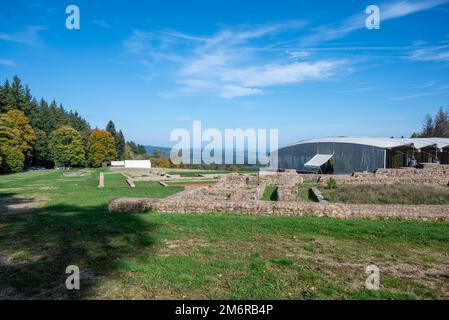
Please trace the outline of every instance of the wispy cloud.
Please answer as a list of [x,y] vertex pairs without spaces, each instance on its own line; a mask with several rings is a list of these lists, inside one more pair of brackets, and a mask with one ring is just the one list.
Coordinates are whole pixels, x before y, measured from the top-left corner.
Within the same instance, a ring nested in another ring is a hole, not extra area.
[[[124,44],[128,51],[134,54],[143,54],[155,60],[164,59],[177,66],[174,77],[181,93],[214,95],[223,99],[259,95],[265,93],[264,88],[301,82],[311,80],[321,80],[334,75],[338,67],[344,64],[343,60],[327,59],[316,60],[311,58],[308,54],[296,52],[285,52],[267,55],[267,45],[274,41],[275,36],[281,33],[295,33],[307,24],[303,21],[290,21],[285,23],[267,25],[255,27],[243,27],[239,29],[223,29],[210,37],[188,35],[174,31],[146,32],[137,30],[126,40]],[[301,61],[296,60],[301,57]]]
[[0,65],[9,66],[14,66],[16,65],[14,61],[13,60],[5,59],[0,59]]
[[[344,37],[350,33],[360,29],[365,28],[365,21],[367,16],[364,11],[362,11],[337,24],[321,26],[315,29],[313,33],[304,37],[301,41],[301,45],[310,45],[319,43]],[[406,16],[412,14],[431,9],[446,3],[449,1],[447,0],[432,0],[416,1],[403,0],[382,4],[380,4],[381,24],[386,21]]]
[[0,32],[0,40],[12,42],[29,45],[42,45],[42,40],[40,36],[40,31],[46,30],[46,26],[28,26],[22,31],[14,33],[8,33]]
[[438,45],[436,46],[422,47],[418,47],[409,52],[407,56],[408,59],[414,61],[426,61],[445,62],[449,62],[449,45]]
[[220,90],[220,97],[224,99],[231,99],[237,97],[246,96],[259,95],[263,93],[262,89],[244,87],[233,85],[224,85]]
[[103,28],[109,29],[110,27],[111,29],[111,25],[103,19],[96,19],[91,22]]
[[393,97],[389,99],[392,101],[396,101],[412,99],[421,97],[438,95],[443,94],[449,92],[449,85],[444,85],[428,91],[424,91],[408,95]]

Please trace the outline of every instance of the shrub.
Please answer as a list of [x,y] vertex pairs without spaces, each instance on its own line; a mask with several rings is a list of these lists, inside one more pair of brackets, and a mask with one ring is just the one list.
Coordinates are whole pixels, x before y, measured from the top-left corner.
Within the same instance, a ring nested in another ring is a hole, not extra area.
[[332,178],[330,178],[327,183],[327,188],[330,189],[336,189],[338,188],[336,180]]

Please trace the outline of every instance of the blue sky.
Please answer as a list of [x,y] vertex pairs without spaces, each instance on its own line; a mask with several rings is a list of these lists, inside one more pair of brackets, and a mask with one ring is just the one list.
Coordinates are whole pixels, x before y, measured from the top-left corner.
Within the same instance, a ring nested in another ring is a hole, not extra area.
[[[205,128],[279,128],[280,146],[305,138],[336,135],[379,136],[407,136],[419,129],[426,113],[435,113],[439,106],[449,107],[449,2],[445,0],[371,2],[361,1],[196,1],[79,1],[67,3],[59,1],[7,1],[1,0],[0,23],[0,78],[4,80],[17,74],[29,85],[35,96],[53,99],[82,114],[93,126],[104,127],[111,118],[127,137],[143,144],[170,146],[169,135],[174,128],[191,128],[192,120],[201,120]],[[381,30],[368,30],[365,26],[365,8],[372,3],[381,8]],[[78,4],[81,14],[81,30],[66,30],[65,25],[67,4]]]

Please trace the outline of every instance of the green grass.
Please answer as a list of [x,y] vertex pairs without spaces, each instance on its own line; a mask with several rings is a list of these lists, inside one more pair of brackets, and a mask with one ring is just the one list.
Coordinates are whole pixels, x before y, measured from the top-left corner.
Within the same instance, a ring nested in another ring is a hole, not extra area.
[[261,200],[268,201],[276,201],[278,200],[278,196],[277,187],[275,186],[267,186],[265,189],[263,194]]
[[208,185],[217,183],[218,180],[199,180],[201,181],[195,180],[189,181],[185,180],[182,181],[169,181],[165,182],[166,184],[171,186],[182,185]]
[[335,202],[361,204],[403,204],[416,205],[425,204],[432,205],[449,204],[449,186],[433,186],[411,185],[401,185],[397,184],[395,185],[341,185],[335,189],[321,188],[323,196],[330,202]]
[[225,174],[232,173],[229,171],[224,171],[226,170],[218,171],[220,170],[214,171],[215,170],[211,170],[209,171],[176,171],[168,172],[169,175],[178,175],[182,177],[197,177],[204,174]]
[[[84,177],[64,178],[59,171],[32,172],[0,177],[0,288],[0,298],[47,298],[150,299],[375,299],[447,299],[449,291],[449,222],[338,219],[311,217],[262,217],[231,214],[158,214],[151,212],[144,214],[110,214],[107,210],[108,200],[118,197],[165,197],[183,189],[165,188],[154,182],[138,182],[135,189],[128,188],[121,175],[106,174],[106,188],[97,189],[99,170],[91,170]],[[16,199],[17,203],[36,196],[45,202],[43,206],[32,211],[20,212],[5,215],[6,207],[2,207],[2,199]],[[65,289],[65,268],[70,264],[78,265],[82,273],[81,291],[69,291]],[[364,290],[365,269],[368,264],[375,264],[381,269],[381,287],[379,291]]]
[[310,189],[313,187],[317,187],[319,183],[306,181],[305,182],[298,184],[298,200],[300,201],[307,202],[311,202],[315,201],[311,195]]

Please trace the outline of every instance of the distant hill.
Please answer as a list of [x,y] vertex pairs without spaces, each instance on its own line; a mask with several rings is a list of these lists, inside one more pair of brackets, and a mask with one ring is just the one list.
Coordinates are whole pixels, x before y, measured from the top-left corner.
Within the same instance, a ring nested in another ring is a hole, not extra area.
[[170,158],[170,152],[171,148],[167,147],[151,146],[145,146],[145,148],[147,152],[147,154],[151,156],[152,155],[156,152],[160,154],[164,157]]
[[[145,146],[148,155],[153,155],[155,151],[165,157],[169,158],[170,154],[171,148],[167,147],[151,146]],[[250,159],[256,159],[256,153],[254,152],[249,151],[245,151],[244,158],[244,165],[248,165]],[[193,151],[191,149],[191,159],[193,159],[193,155],[192,153]],[[223,159],[225,156],[225,150],[223,150]],[[235,156],[236,150],[234,150],[234,159],[235,161]],[[257,167],[259,165],[254,165]],[[250,166],[255,166],[253,165],[249,165]]]

